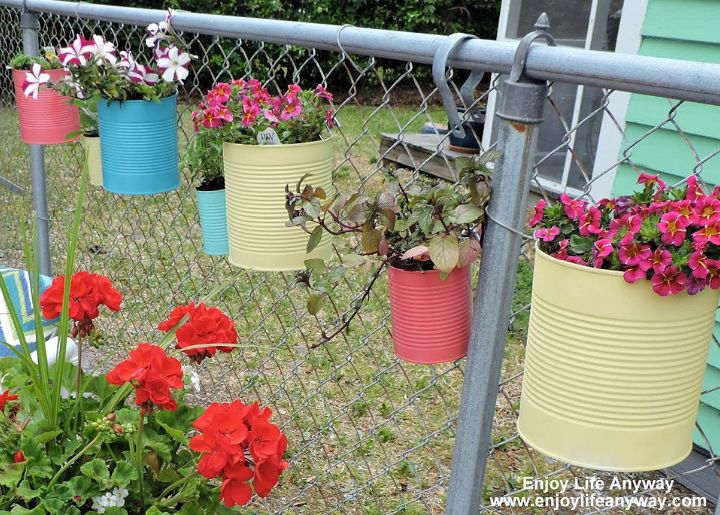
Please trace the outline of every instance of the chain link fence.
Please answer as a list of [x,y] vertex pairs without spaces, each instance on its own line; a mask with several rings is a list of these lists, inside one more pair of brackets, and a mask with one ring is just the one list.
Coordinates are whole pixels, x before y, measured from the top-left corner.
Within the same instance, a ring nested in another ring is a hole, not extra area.
[[[433,366],[413,365],[397,360],[392,353],[385,279],[380,280],[348,333],[314,349],[323,328],[336,326],[361,293],[367,278],[357,272],[346,277],[332,309],[319,318],[306,314],[305,295],[292,274],[254,272],[233,267],[224,259],[203,254],[193,186],[185,176],[178,191],[154,196],[118,196],[95,187],[88,193],[77,258],[79,267],[108,275],[125,296],[124,310],[97,323],[104,345],[94,356],[94,365],[102,371],[137,343],[157,339],[156,327],[174,305],[198,299],[222,284],[230,284],[212,301],[234,318],[243,348],[205,361],[198,367],[203,381],[198,402],[241,398],[270,406],[289,439],[289,470],[269,499],[255,501],[254,508],[261,513],[440,513],[445,509],[465,361]],[[447,121],[436,86],[427,82],[429,66],[407,62],[403,68],[382,59],[314,49],[189,33],[184,35],[197,59],[180,97],[178,113],[182,148],[192,135],[191,111],[212,83],[254,76],[279,93],[292,81],[307,87],[323,82],[331,85],[337,122],[334,155],[334,183],[339,190],[368,191],[379,189],[384,170],[396,170],[410,181],[424,170],[454,176],[464,158],[446,152],[448,136],[438,136],[433,144],[418,148],[413,137],[426,124]],[[647,169],[635,156],[645,153],[657,134],[680,140],[687,151],[674,170],[679,177],[694,174],[711,183],[720,148],[698,147],[683,127],[682,112],[692,104],[670,101],[661,115],[630,132],[612,109],[614,96],[625,94],[597,88],[592,102],[578,112],[569,111],[557,93],[563,85],[552,85],[545,109],[545,127],[561,128],[540,141],[532,190],[552,202],[562,190],[594,199],[599,184],[622,169],[634,174]],[[589,471],[547,459],[521,442],[516,429],[532,278],[533,247],[528,238],[522,249],[493,426],[492,440],[482,497],[528,495],[522,479],[587,477]],[[0,70],[0,187],[0,210],[0,264],[22,266],[21,237],[17,222],[19,198],[30,199],[29,152],[18,136],[10,72]],[[65,239],[81,172],[82,150],[79,144],[46,147],[53,270],[61,270]],[[40,13],[40,46],[62,46],[77,33],[101,33],[121,49],[143,50],[145,27]],[[4,65],[23,48],[19,10],[0,6],[0,60]],[[599,170],[597,162],[599,133],[610,130],[622,144]],[[493,76],[482,88],[474,103],[483,106],[498,93],[498,79]],[[467,71],[449,71],[449,84],[460,102],[459,89]],[[692,474],[710,468],[717,459],[713,452]],[[489,512],[511,513],[514,509],[485,506]],[[710,508],[689,508],[681,512],[705,514]],[[631,477],[659,477],[658,473]]]

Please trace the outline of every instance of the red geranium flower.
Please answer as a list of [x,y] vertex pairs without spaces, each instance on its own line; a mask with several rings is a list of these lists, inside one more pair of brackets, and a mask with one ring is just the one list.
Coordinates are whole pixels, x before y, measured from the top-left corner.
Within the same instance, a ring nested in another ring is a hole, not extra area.
[[22,450],[18,450],[14,453],[13,460],[14,458],[14,463],[18,463],[25,462],[26,460],[25,456]]
[[120,363],[110,372],[106,376],[107,381],[112,384],[119,385],[130,383],[134,384],[136,395],[136,404],[142,407],[141,414],[149,413],[155,406],[161,409],[172,411],[176,411],[177,405],[170,392],[171,388],[178,389],[183,387],[181,363],[177,359],[169,357],[161,347],[142,342],[135,350],[131,351],[129,359]]
[[0,393],[0,411],[4,411],[6,407],[7,403],[18,400],[19,396],[15,394],[11,394],[10,389]]
[[250,500],[252,491],[248,483],[252,478],[255,491],[261,497],[267,496],[277,483],[281,473],[289,466],[283,459],[288,442],[286,437],[277,426],[269,421],[272,411],[268,408],[261,409],[257,403],[248,406],[238,400],[231,403],[212,403],[192,425],[201,432],[190,440],[190,448],[203,454],[198,465],[198,472],[208,478],[222,477],[221,497],[227,506],[246,504]]
[[[74,321],[73,336],[86,336],[93,328],[92,320],[99,315],[99,306],[104,305],[112,311],[119,312],[122,301],[122,296],[113,286],[111,281],[107,277],[89,272],[83,271],[72,275],[69,297],[69,317]],[[44,291],[40,298],[40,304],[43,317],[47,320],[52,320],[60,316],[62,309],[63,293],[65,285],[65,276],[59,276],[54,278],[49,288]]]
[[[216,307],[208,307],[202,303],[196,305],[192,303],[185,305],[177,306],[171,313],[168,319],[158,326],[159,330],[167,332],[178,323],[186,314],[190,318],[176,332],[177,343],[175,348],[187,350],[182,351],[189,356],[191,360],[198,363],[207,357],[214,356],[218,350],[225,352],[231,352],[234,347],[219,345],[223,343],[235,345],[238,341],[238,336],[233,323],[231,319]],[[197,345],[209,345],[203,348],[186,349]]]

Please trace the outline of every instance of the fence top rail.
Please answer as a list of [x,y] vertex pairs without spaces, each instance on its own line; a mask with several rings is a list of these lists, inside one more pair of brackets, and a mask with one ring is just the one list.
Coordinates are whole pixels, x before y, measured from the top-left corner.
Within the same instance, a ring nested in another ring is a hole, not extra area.
[[[720,105],[720,65],[561,47],[534,45],[529,52],[525,67],[526,75],[536,80],[547,80],[586,85],[684,100]],[[289,21],[196,13],[181,11],[173,18],[173,26],[182,31],[304,47],[425,64],[431,64],[436,51],[448,36]],[[164,17],[164,11],[58,0],[0,0],[0,6],[85,19],[139,25],[153,23]],[[449,66],[462,69],[472,69],[498,73],[510,73],[517,43],[475,39],[463,43],[448,61]]]

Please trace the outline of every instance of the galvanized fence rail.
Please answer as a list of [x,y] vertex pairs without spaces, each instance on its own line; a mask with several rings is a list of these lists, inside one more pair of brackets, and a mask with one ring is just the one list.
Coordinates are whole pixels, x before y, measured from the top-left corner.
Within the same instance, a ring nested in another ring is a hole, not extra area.
[[[449,55],[448,83],[460,102],[460,86],[468,71],[510,74],[508,81],[494,76],[472,104],[481,105],[497,94],[497,131],[492,144],[503,152],[494,169],[494,191],[475,303],[475,317],[468,359],[445,365],[419,366],[397,361],[390,348],[385,284],[381,281],[347,335],[313,349],[322,328],[334,325],[350,308],[364,285],[362,274],[348,276],[332,313],[316,319],[305,312],[304,294],[291,274],[266,274],[239,269],[202,253],[193,188],[186,176],[178,192],[149,197],[122,197],[96,188],[88,197],[78,259],[81,267],[108,274],[126,296],[124,311],[99,323],[105,344],[97,356],[98,363],[121,355],[127,347],[156,337],[154,328],[173,305],[198,297],[231,278],[232,284],[216,302],[234,317],[243,343],[254,345],[202,365],[200,401],[253,398],[272,407],[290,440],[290,471],[271,497],[254,505],[262,513],[474,513],[487,509],[490,496],[526,495],[522,480],[582,476],[589,472],[546,459],[520,441],[515,426],[521,386],[524,338],[529,309],[530,239],[523,234],[529,189],[551,199],[561,191],[546,191],[543,173],[553,159],[572,160],[580,194],[592,198],[596,185],[625,165],[638,170],[633,155],[651,135],[663,130],[681,139],[690,157],[681,161],[677,174],[709,180],[720,148],[696,148],[682,126],[682,110],[692,102],[720,105],[720,66],[530,44],[548,37],[542,24],[520,44],[467,39]],[[336,85],[334,109],[339,123],[334,170],[336,188],[372,190],[397,151],[412,157],[403,166],[410,181],[432,162],[454,173],[456,163],[444,154],[445,136],[420,159],[407,141],[425,123],[445,120],[438,89],[430,82],[430,66],[449,41],[446,36],[179,12],[172,21],[198,56],[180,99],[179,124],[183,143],[193,134],[189,114],[205,89],[215,81],[254,76],[279,93],[289,81],[313,87],[318,81]],[[32,192],[41,241],[49,242],[43,268],[57,270],[64,251],[64,233],[83,160],[79,145],[25,147],[18,139],[10,74],[0,70],[0,263],[22,265],[15,198]],[[141,51],[146,25],[164,18],[162,11],[47,0],[0,0],[0,62],[5,65],[15,53],[64,44],[77,33],[101,33],[121,47]],[[674,99],[645,132],[631,140],[611,109],[612,99],[624,91]],[[622,149],[602,170],[595,170],[583,155],[587,132],[597,131],[602,123],[619,134]],[[561,82],[599,89],[598,101],[574,121],[553,97],[553,86]],[[537,151],[537,139],[545,118],[565,128],[554,144]],[[718,458],[713,454],[691,474],[712,467]],[[379,133],[394,133],[395,139],[380,143]]]

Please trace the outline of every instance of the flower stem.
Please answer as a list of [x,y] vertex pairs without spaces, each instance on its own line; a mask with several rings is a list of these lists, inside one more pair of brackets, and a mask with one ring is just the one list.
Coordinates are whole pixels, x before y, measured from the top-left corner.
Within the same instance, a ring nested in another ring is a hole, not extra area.
[[197,471],[193,471],[192,473],[178,480],[170,485],[162,492],[158,498],[161,500],[172,491],[179,486],[183,485],[193,478],[198,474]]
[[144,477],[143,460],[144,451],[143,442],[144,415],[141,411],[137,434],[136,447],[136,463],[138,474],[138,483],[137,485],[140,497],[141,499],[143,496],[143,475]]
[[82,449],[74,456],[63,465],[53,477],[48,485],[48,488],[53,486],[58,480],[63,472],[66,470],[95,445],[102,435],[101,433],[98,433],[93,440],[92,440]]

